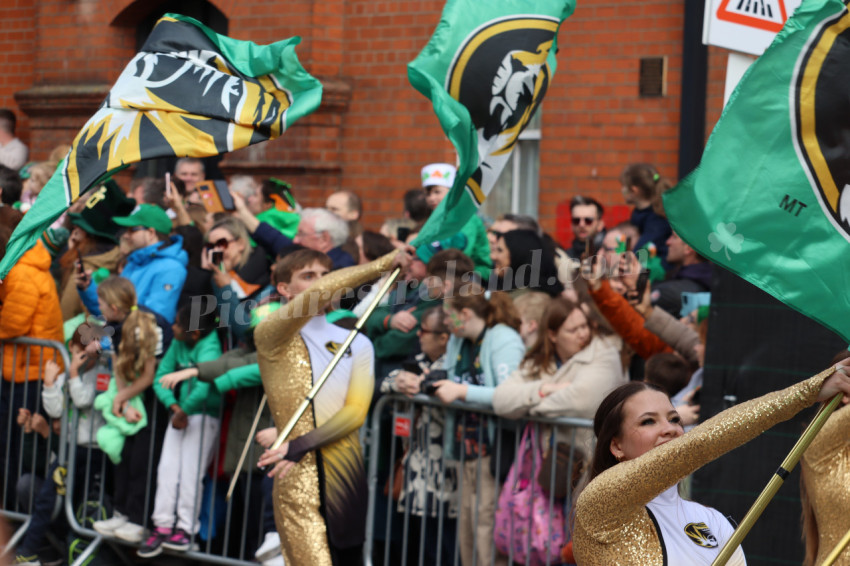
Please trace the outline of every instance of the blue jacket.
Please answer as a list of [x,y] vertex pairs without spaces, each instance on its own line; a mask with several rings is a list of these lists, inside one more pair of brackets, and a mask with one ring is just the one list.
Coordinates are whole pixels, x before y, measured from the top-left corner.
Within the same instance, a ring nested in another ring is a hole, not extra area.
[[[293,240],[289,238],[267,223],[261,221],[256,230],[251,236],[257,244],[263,247],[270,256],[274,257],[280,254],[285,248],[293,245]],[[339,247],[335,247],[327,252],[332,261],[334,270],[355,265],[356,263],[350,255]]]
[[[481,347],[479,357],[484,385],[468,385],[466,402],[483,405],[491,409],[495,388],[517,369],[525,354],[525,346],[519,334],[507,325],[497,324],[486,331]],[[446,354],[446,369],[449,380],[457,380],[455,370],[463,339],[453,335],[449,339]],[[447,415],[444,431],[444,443],[447,453],[451,454],[454,446],[455,436],[455,414],[451,410]],[[494,438],[495,428],[493,419],[489,419],[488,427],[490,440]]]
[[[134,251],[128,256],[126,265],[120,275],[131,281],[135,287],[138,303],[160,314],[170,323],[174,323],[177,303],[186,278],[188,257],[182,246],[182,236],[172,235],[168,244],[157,243]],[[79,290],[82,301],[89,312],[95,315],[101,315],[97,300],[97,286],[93,281],[85,290]]]
[[630,219],[630,223],[637,227],[641,235],[633,249],[638,250],[651,241],[656,245],[657,255],[660,260],[665,270],[669,270],[670,266],[667,262],[667,252],[668,250],[666,242],[672,233],[670,226],[666,218],[664,218],[655,213],[651,205],[643,209],[639,209],[635,208],[632,212]]

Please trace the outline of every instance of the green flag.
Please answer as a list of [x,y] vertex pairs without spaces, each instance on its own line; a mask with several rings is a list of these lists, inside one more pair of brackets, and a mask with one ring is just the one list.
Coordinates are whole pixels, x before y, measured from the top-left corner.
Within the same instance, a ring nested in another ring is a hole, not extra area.
[[816,320],[850,341],[850,328],[846,316],[850,308],[848,257],[850,253],[850,84],[850,16],[840,0],[808,0],[802,4],[766,52],[749,69],[731,97],[706,146],[700,167],[664,196],[665,209],[675,231],[700,254],[725,267],[804,314]]
[[196,20],[180,15],[168,14],[159,20],[139,53],[129,62],[101,106],[74,139],[71,151],[48,182],[13,234],[0,265],[1,280],[20,256],[34,244],[44,230],[89,188],[108,175],[134,162],[157,157],[204,157],[230,151],[280,136],[297,119],[315,110],[321,101],[321,84],[304,70],[295,53],[295,46],[301,41],[298,37],[263,46],[218,35]]
[[434,35],[416,59],[408,65],[408,77],[414,87],[430,99],[442,127],[457,151],[459,162],[457,174],[452,188],[419,233],[415,245],[443,239],[459,231],[485,200],[508,160],[519,135],[541,103],[556,69],[557,33],[561,22],[573,12],[576,0],[502,0],[496,3],[477,0],[448,0]]

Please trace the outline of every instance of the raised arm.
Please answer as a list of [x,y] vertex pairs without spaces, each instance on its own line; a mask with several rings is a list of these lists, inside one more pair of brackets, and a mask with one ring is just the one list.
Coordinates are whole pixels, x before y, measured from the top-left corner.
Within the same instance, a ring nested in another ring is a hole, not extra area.
[[398,252],[394,251],[370,263],[334,271],[319,279],[305,291],[262,321],[255,330],[255,341],[258,351],[262,351],[271,356],[293,336],[314,316],[320,313],[330,304],[337,294],[342,295],[346,289],[354,288],[377,277],[390,269]]
[[707,463],[754,438],[777,423],[787,420],[816,401],[825,382],[835,371],[831,368],[807,380],[780,391],[773,392],[726,410],[680,437],[651,450],[638,458],[618,464],[601,474],[590,483],[580,495],[576,507],[576,525],[597,540],[605,538],[609,540],[619,525],[627,524],[645,505],[662,492]]

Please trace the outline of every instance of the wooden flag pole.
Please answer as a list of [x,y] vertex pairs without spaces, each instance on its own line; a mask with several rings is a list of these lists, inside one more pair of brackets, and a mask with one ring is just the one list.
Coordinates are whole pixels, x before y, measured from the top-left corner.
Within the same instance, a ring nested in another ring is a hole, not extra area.
[[[775,495],[810,444],[839,404],[844,394],[840,393],[832,398],[828,404],[819,411],[773,476],[734,532],[712,564],[712,566],[725,566],[731,556],[747,535],[770,501]],[[834,367],[829,375],[835,371]]]

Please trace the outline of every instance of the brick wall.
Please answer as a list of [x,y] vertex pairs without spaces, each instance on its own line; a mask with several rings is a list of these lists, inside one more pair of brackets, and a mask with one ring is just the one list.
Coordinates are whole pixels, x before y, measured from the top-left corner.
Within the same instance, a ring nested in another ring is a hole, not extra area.
[[[222,164],[225,171],[280,175],[294,183],[299,199],[309,205],[321,204],[328,193],[341,187],[353,190],[365,197],[365,223],[376,228],[385,217],[400,215],[402,192],[417,185],[420,166],[431,161],[454,161],[454,152],[441,130],[427,100],[408,85],[405,67],[427,42],[437,23],[444,3],[440,0],[300,0],[284,3],[271,0],[217,0],[212,2],[228,19],[230,36],[264,43],[298,34],[304,38],[297,51],[306,68],[325,83],[325,99],[320,110],[300,123],[279,140],[230,154]],[[677,165],[683,2],[674,0],[608,1],[580,1],[575,14],[563,25],[559,38],[558,72],[545,100],[541,143],[540,216],[545,228],[554,230],[556,204],[577,193],[596,195],[604,204],[621,204],[617,178],[624,165],[638,160],[656,164],[664,175],[675,176]],[[135,49],[135,23],[148,14],[149,4],[143,0],[75,0],[5,0],[0,7],[0,107],[14,108],[20,119],[19,136],[32,146],[34,159],[44,158],[57,141],[69,141],[98,104],[101,90],[113,82]],[[659,99],[638,97],[638,59],[648,56],[668,57],[667,94]],[[720,115],[725,71],[725,51],[711,48],[707,114],[710,128]],[[29,105],[59,85],[65,96],[50,111],[22,109],[14,94],[30,91]]]

